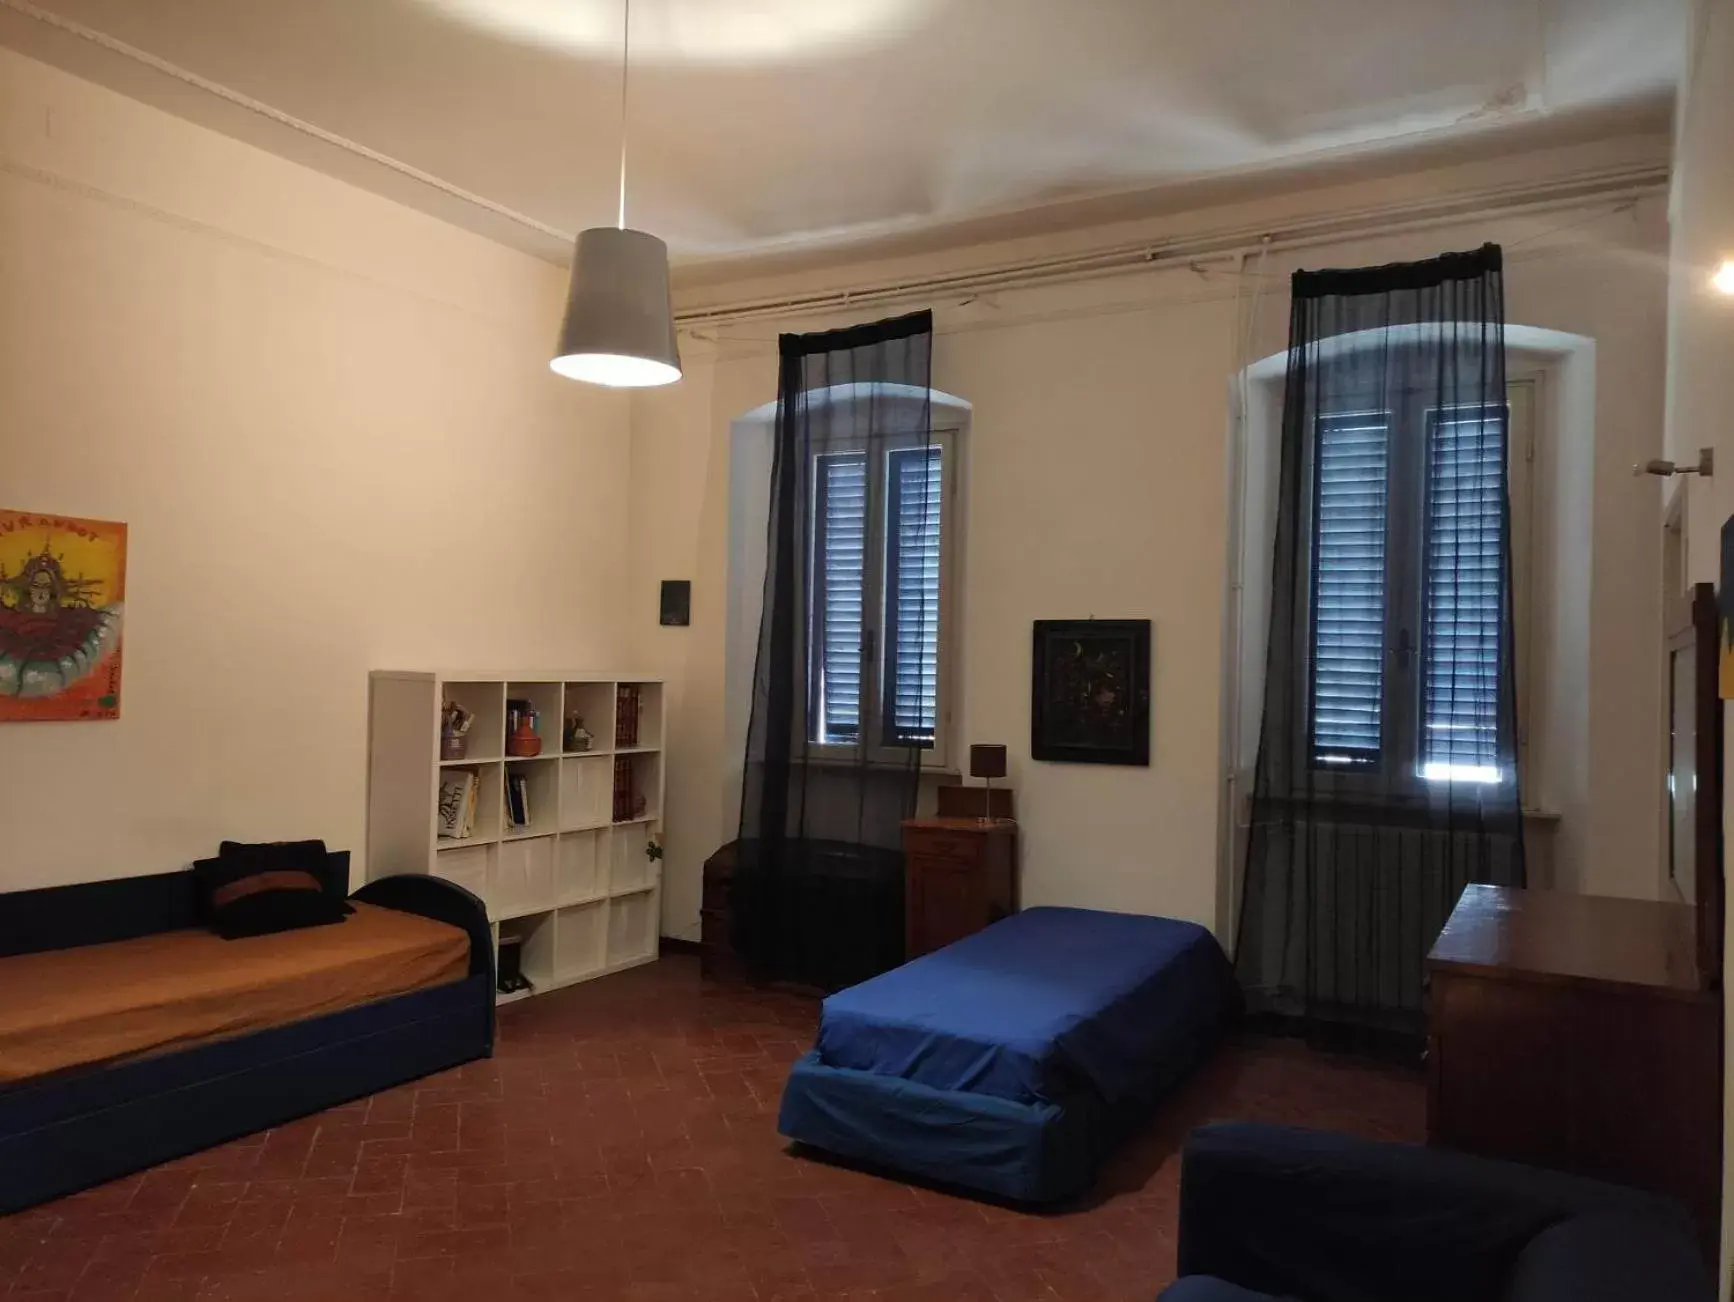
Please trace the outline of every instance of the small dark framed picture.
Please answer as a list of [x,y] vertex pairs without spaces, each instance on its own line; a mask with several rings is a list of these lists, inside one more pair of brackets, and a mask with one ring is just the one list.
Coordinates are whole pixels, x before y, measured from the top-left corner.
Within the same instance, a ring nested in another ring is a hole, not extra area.
[[663,580],[660,589],[660,623],[664,626],[688,626],[690,622],[691,582],[684,580]]
[[1151,623],[1147,620],[1036,621],[1034,623],[1031,754],[1035,760],[1139,766],[1149,766]]

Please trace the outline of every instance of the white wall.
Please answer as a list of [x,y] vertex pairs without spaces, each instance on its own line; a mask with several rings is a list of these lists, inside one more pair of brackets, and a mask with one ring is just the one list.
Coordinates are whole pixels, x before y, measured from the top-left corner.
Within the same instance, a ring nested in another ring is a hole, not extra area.
[[[1652,894],[1657,880],[1659,688],[1650,659],[1658,620],[1659,508],[1653,487],[1630,479],[1629,465],[1661,447],[1665,236],[1659,196],[1622,212],[1590,209],[1465,222],[1419,234],[1355,240],[1269,260],[1262,281],[1236,278],[1233,261],[938,302],[933,385],[973,404],[968,460],[960,741],[1006,741],[1023,833],[1024,899],[1183,915],[1230,931],[1217,862],[1222,786],[1223,626],[1229,529],[1230,376],[1248,360],[1281,349],[1287,333],[1286,274],[1295,266],[1362,265],[1498,240],[1509,247],[1507,319],[1596,339],[1594,411],[1579,412],[1571,431],[1587,481],[1585,693],[1578,697],[1586,755],[1580,780],[1559,800],[1580,846],[1568,884],[1605,893]],[[695,935],[701,860],[733,834],[738,813],[720,793],[738,741],[723,726],[730,420],[775,396],[775,333],[840,323],[839,317],[720,326],[687,345],[688,379],[676,390],[634,400],[634,493],[669,504],[652,522],[634,519],[635,586],[647,595],[634,614],[642,648],[682,686],[671,759],[664,926],[667,934]],[[1154,621],[1153,753],[1148,770],[1035,764],[1028,758],[1030,621],[1093,615]],[[649,593],[661,576],[695,580],[692,628],[653,630]],[[1281,205],[1237,211],[1222,225],[1255,229]],[[1242,335],[1255,284],[1263,285],[1249,346]],[[791,287],[734,286],[746,300]],[[1368,197],[1360,191],[1334,196],[1346,210]],[[867,283],[867,271],[837,272],[840,283]],[[859,320],[920,304],[851,312]],[[1412,177],[1400,189],[1425,193]]]
[[552,377],[544,364],[563,289],[558,269],[0,49],[0,505],[128,521],[130,549],[122,718],[112,723],[0,725],[0,890],[175,868],[227,838],[319,837],[359,852],[363,842],[367,670],[382,666],[610,665],[622,656],[630,460],[626,400]]
[[[1734,258],[1734,0],[1696,0],[1691,27],[1694,36],[1677,113],[1672,227],[1667,406],[1667,455],[1694,462],[1698,447],[1714,447],[1718,474],[1708,482],[1686,481],[1687,580],[1720,583],[1719,531],[1734,509],[1734,362],[1734,299],[1711,292],[1707,277],[1723,258]],[[1725,1065],[1724,1168],[1721,1297],[1728,1298],[1734,1267],[1734,1120],[1734,1060]],[[1724,840],[1734,823],[1734,765],[1724,766]],[[1734,1000],[1724,1000],[1730,1020],[1725,1042],[1734,1054]],[[1734,946],[1734,893],[1730,894],[1729,940]],[[1734,749],[1734,726],[1724,739]]]

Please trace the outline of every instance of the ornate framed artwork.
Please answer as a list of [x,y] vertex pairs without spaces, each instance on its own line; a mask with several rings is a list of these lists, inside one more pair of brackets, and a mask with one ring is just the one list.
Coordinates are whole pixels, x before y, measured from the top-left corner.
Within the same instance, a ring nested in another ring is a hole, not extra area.
[[119,717],[127,534],[126,524],[35,512],[0,510],[0,722],[36,720],[99,720]]
[[1139,766],[1149,766],[1151,625],[1149,620],[1089,620],[1081,621],[1034,621],[1031,754],[1035,760]]

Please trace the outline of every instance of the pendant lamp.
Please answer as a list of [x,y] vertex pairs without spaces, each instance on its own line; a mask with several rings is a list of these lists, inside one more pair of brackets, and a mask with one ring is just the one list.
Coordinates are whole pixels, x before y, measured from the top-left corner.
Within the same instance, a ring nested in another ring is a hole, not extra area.
[[587,229],[579,234],[575,247],[567,304],[551,369],[565,377],[612,387],[647,387],[671,383],[682,376],[673,317],[666,244],[655,236],[626,227],[626,126],[631,0],[624,0],[618,226]]

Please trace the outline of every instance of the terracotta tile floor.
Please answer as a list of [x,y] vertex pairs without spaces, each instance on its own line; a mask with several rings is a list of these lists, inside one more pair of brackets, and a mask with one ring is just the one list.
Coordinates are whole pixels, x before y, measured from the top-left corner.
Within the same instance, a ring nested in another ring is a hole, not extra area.
[[745,1302],[883,1299],[965,1302],[1152,1298],[1173,1274],[1179,1143],[1190,1126],[1211,1118],[1261,1118],[1409,1139],[1422,1135],[1425,1097],[1420,1077],[1276,1046],[1232,1045],[1207,1066],[1110,1167],[1086,1203],[1039,1216],[992,1206],[788,1154],[773,1125],[785,1068],[811,1042],[817,1005],[800,999],[701,984],[694,959],[685,956],[503,1009],[497,1056],[0,1221],[0,1295],[10,1300],[250,1302],[254,1300],[525,1299]]

